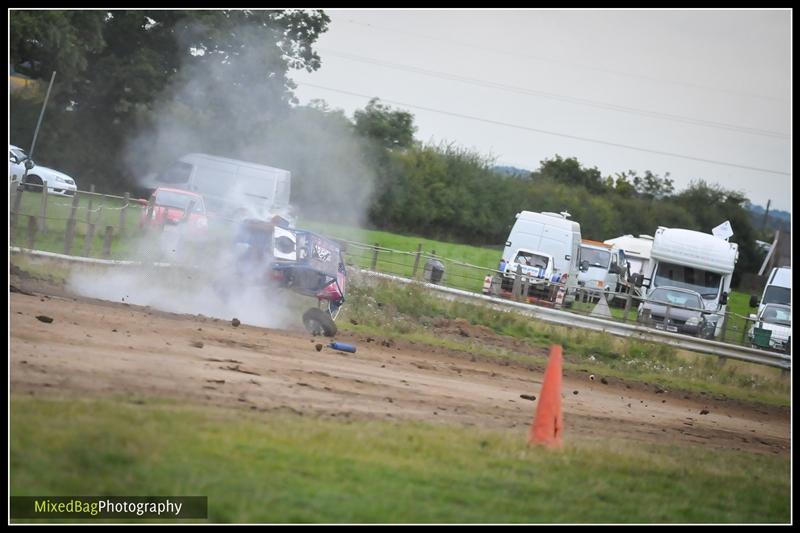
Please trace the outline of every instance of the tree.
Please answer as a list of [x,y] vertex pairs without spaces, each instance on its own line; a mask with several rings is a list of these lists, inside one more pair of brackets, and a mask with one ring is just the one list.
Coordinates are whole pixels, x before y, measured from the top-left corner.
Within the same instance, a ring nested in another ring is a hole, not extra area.
[[357,110],[354,114],[356,131],[363,136],[374,140],[386,149],[401,149],[411,147],[414,141],[414,135],[416,128],[413,123],[414,119],[413,114],[403,111],[393,111],[390,107],[380,103],[377,98],[372,98],[367,105],[364,110]]

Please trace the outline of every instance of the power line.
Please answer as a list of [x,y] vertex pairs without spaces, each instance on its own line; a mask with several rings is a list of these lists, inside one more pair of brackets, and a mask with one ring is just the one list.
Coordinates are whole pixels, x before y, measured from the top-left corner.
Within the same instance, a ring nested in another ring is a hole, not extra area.
[[[788,176],[790,173],[775,170],[691,156],[676,153],[645,148],[624,144],[540,129],[468,115],[430,108],[387,99],[381,99],[382,101],[402,106],[466,119],[528,131],[610,146],[624,148],[637,151],[673,157],[714,164],[754,171]],[[323,86],[306,82],[297,82],[298,84],[338,93],[371,99],[373,96]]]
[[350,19],[345,19],[347,23],[369,27],[379,31],[389,31],[427,39],[475,49],[496,54],[513,56],[556,64],[560,66],[567,66],[573,68],[581,68],[619,76],[635,78],[658,84],[673,84],[701,90],[721,92],[741,96],[787,103],[786,99],[752,93],[737,91],[670,79],[660,79],[639,74],[603,68],[591,65],[554,59],[546,57],[478,46],[473,44],[447,39],[438,38],[423,34],[357,21]]
[[526,95],[536,96],[609,110],[634,114],[660,119],[727,130],[737,132],[783,139],[788,139],[788,135],[779,132],[724,123],[636,108],[598,101],[573,97],[508,85],[460,75],[389,62],[363,56],[320,48],[326,55],[340,57],[348,60],[417,73],[434,77]]

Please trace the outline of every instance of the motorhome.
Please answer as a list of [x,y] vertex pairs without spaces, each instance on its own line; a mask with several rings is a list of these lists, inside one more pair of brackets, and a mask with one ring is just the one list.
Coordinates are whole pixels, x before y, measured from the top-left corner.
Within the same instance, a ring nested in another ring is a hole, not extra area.
[[[551,288],[547,282],[557,278],[564,281],[566,285],[565,304],[569,305],[574,302],[578,279],[578,253],[581,240],[580,225],[576,222],[568,219],[569,213],[536,212],[522,211],[516,215],[516,221],[509,234],[502,255],[501,287],[505,290],[511,290],[518,266],[532,282],[531,293],[549,294]],[[531,258],[536,263],[530,264]],[[529,267],[538,269],[531,271]]]
[[191,153],[181,157],[165,170],[155,175],[154,182],[156,186],[167,186],[199,193],[204,197],[208,211],[226,216],[236,216],[267,219],[274,215],[290,218],[290,198],[291,176],[290,171],[250,162],[198,153]]
[[760,302],[755,299],[755,296],[751,297],[750,303],[750,307],[754,307],[758,304],[758,315],[760,315],[767,304],[772,304],[791,305],[791,269],[788,267],[778,267],[772,269],[768,277]]
[[738,256],[738,245],[727,241],[713,235],[685,229],[659,227],[655,233],[651,250],[651,265],[642,283],[647,287],[647,296],[658,287],[675,287],[693,290],[701,295],[705,309],[709,314],[708,320],[714,324],[714,335],[718,336],[721,332],[732,276]]
[[577,278],[579,287],[586,291],[592,299],[598,299],[602,296],[609,300],[613,300],[615,294],[626,281],[626,256],[622,249],[614,249],[612,245],[596,241],[583,239],[581,243],[578,256],[579,273]]

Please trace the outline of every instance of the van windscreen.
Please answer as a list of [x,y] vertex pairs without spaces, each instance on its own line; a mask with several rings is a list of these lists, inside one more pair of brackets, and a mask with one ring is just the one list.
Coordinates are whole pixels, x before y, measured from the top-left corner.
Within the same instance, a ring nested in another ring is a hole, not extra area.
[[163,183],[177,184],[178,183],[187,183],[190,177],[193,165],[179,161],[176,162],[164,171],[158,174],[156,180]]
[[766,304],[773,303],[777,304],[790,305],[791,290],[788,288],[771,285],[766,288],[762,304]]

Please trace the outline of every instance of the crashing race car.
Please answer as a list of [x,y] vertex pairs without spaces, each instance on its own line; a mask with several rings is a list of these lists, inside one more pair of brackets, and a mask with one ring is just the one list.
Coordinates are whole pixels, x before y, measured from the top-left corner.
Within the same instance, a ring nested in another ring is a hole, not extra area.
[[254,281],[267,289],[278,288],[289,289],[299,294],[317,299],[317,307],[307,309],[302,318],[305,328],[315,335],[335,336],[337,332],[335,321],[345,300],[346,270],[340,247],[333,241],[311,232],[290,228],[287,221],[275,216],[270,222],[248,218],[240,222],[234,241],[236,249],[235,266],[235,277]]

